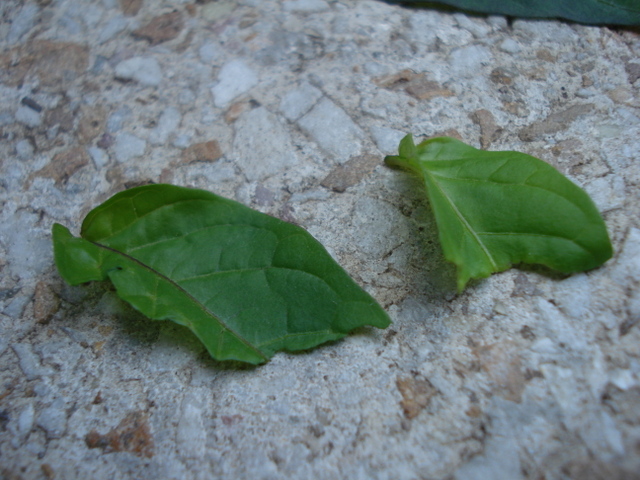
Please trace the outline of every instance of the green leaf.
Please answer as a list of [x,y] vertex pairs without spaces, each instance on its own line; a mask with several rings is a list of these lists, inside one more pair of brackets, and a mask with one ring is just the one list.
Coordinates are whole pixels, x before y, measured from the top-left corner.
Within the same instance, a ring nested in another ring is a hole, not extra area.
[[400,0],[399,3],[429,7],[440,4],[444,4],[471,11],[492,14],[499,14],[520,17],[543,18],[561,18],[577,22],[589,24],[597,24],[640,25],[640,2],[636,0],[540,0],[533,1],[513,0],[441,0],[437,2],[418,0]]
[[267,361],[275,352],[304,350],[343,337],[355,328],[366,325],[384,328],[390,324],[388,316],[372,297],[359,287],[331,257],[318,241],[301,228],[205,191],[166,185],[149,185],[120,192],[88,214],[83,223],[80,238],[72,236],[68,229],[58,224],[53,225],[54,258],[61,276],[72,285],[109,278],[122,298],[148,317],[158,320],[168,319],[191,329],[205,345],[211,355],[218,360],[232,359],[257,364]]
[[385,157],[386,165],[409,169],[424,179],[429,200],[434,213],[445,257],[457,266],[459,291],[463,290],[469,279],[486,277],[493,273],[505,270],[518,263],[541,264],[564,273],[572,273],[598,267],[612,256],[612,249],[605,225],[595,206],[587,194],[550,165],[534,157],[518,152],[488,152],[476,149],[452,138],[442,137],[424,141],[414,148],[412,156],[405,156],[414,142],[410,134],[401,141],[400,155]]

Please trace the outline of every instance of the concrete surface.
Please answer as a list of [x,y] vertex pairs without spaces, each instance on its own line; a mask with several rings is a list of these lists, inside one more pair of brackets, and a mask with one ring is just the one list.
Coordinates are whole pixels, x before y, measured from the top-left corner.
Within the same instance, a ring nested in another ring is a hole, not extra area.
[[[0,476],[7,479],[138,478],[179,479],[623,479],[640,478],[640,156],[640,35],[629,30],[413,10],[375,0],[222,0],[210,2],[131,0],[11,0],[0,3]],[[50,226],[59,221],[76,231],[86,212],[121,189],[150,181],[205,188],[301,225],[322,241],[349,273],[387,308],[395,323],[385,331],[363,329],[342,341],[300,355],[280,354],[259,369],[214,362],[189,332],[169,323],[147,321],[118,299],[108,284],[66,287],[53,268]],[[486,149],[516,149],[549,161],[592,195],[607,222],[616,254],[603,268],[566,278],[543,275],[534,268],[514,269],[471,285],[461,296],[454,293],[454,271],[441,257],[431,215],[418,181],[381,163],[406,131],[422,137],[445,133]]]

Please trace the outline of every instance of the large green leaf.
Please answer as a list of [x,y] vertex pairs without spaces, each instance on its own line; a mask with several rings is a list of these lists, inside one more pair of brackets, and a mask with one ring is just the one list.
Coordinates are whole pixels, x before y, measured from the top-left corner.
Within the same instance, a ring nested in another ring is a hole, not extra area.
[[497,0],[442,0],[435,2],[420,0],[399,0],[394,3],[401,3],[422,6],[431,6],[439,4],[444,4],[466,10],[476,12],[498,14],[520,17],[543,18],[561,18],[577,22],[589,24],[597,24],[640,25],[640,0],[634,0]]
[[547,163],[528,155],[516,152],[489,152],[476,149],[452,138],[443,137],[427,140],[415,146],[410,134],[400,142],[399,155],[384,158],[387,165],[406,168],[423,177],[430,203],[434,213],[445,258],[458,266],[458,290],[462,291],[469,279],[487,277],[492,273],[502,271],[517,263],[541,264],[564,273],[571,273],[596,268],[611,257],[612,249],[605,225],[594,204],[586,193]]
[[355,283],[312,236],[299,227],[253,210],[238,203],[204,191],[167,185],[149,185],[120,192],[88,214],[83,223],[80,238],[72,236],[68,229],[58,224],[53,225],[54,257],[61,276],[72,285],[109,278],[122,298],[151,319],[167,319],[188,327],[199,337],[213,357],[220,360],[233,359],[255,364],[266,362],[277,350],[293,351],[307,349],[342,337],[355,328],[366,325],[384,328],[390,324],[388,316],[375,300]]

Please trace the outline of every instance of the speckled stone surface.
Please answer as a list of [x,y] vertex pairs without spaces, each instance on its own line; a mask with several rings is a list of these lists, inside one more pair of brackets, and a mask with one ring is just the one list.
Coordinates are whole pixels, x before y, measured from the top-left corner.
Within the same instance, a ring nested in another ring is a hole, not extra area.
[[[630,30],[412,9],[373,0],[223,0],[208,2],[132,0],[7,0],[0,3],[0,475],[8,479],[212,479],[632,479],[640,467],[640,35]],[[395,323],[385,331],[362,329],[342,341],[299,354],[278,354],[265,366],[249,368],[212,361],[192,334],[171,323],[148,321],[118,299],[109,284],[66,287],[53,266],[49,229],[57,221],[77,232],[84,214],[117,191],[151,181],[204,188],[305,227],[322,242],[347,271],[387,309]],[[543,158],[589,192],[606,220],[616,256],[597,270],[566,278],[543,275],[534,268],[514,269],[475,283],[457,296],[453,268],[442,259],[432,216],[417,179],[384,167],[382,160],[407,131],[418,137],[447,134],[488,150],[517,150]]]

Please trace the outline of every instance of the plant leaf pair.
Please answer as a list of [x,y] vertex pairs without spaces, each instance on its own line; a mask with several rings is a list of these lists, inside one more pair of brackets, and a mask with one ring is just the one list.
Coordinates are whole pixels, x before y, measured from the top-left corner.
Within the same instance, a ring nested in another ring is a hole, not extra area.
[[204,344],[211,355],[218,360],[234,359],[254,364],[264,363],[278,350],[296,351],[310,348],[331,340],[339,339],[355,328],[365,325],[386,328],[391,321],[375,300],[355,283],[312,236],[301,228],[253,210],[238,203],[204,191],[167,185],[149,185],[120,192],[88,214],[83,223],[80,238],[72,236],[68,229],[58,224],[52,226],[55,262],[62,277],[71,285],[109,278],[115,285],[118,295],[148,317],[158,320],[168,319],[190,328]]
[[409,169],[423,178],[439,231],[439,236],[446,259],[454,263],[458,271],[458,290],[462,292],[469,279],[486,277],[495,272],[506,270],[513,264],[522,263],[541,264],[564,273],[570,273],[596,268],[611,257],[612,249],[605,225],[594,204],[586,193],[551,166],[537,158],[518,152],[490,152],[478,150],[452,138],[443,137],[426,140],[416,146],[410,134],[401,141],[398,156],[386,156],[386,165]]

